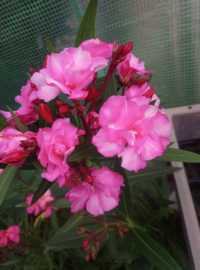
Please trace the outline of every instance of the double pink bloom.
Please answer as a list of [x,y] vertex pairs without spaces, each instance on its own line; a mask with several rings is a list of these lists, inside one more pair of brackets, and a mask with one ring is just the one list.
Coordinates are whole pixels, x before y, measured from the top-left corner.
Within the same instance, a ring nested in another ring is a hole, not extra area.
[[97,170],[97,169],[92,168],[87,180],[82,182],[70,191],[65,195],[69,202],[73,202],[71,208],[71,212],[76,212],[79,210],[83,210],[85,206],[88,212],[93,215],[97,216],[102,214],[106,211],[109,211],[116,207],[119,203],[120,187],[124,186],[123,181],[124,181],[123,177],[119,174],[110,170],[106,167],[101,168]]
[[5,247],[9,242],[18,243],[20,240],[19,236],[20,228],[18,226],[14,225],[15,226],[11,226],[6,230],[0,230],[0,247]]
[[37,142],[40,149],[38,156],[38,159],[43,167],[47,168],[46,172],[42,172],[42,177],[46,178],[48,181],[52,182],[60,176],[64,176],[67,171],[69,170],[69,166],[66,161],[69,154],[73,152],[75,146],[79,144],[79,140],[78,136],[86,133],[82,130],[78,130],[70,124],[70,118],[64,119],[59,119],[54,122],[51,128],[47,128],[39,129],[37,136]]
[[101,128],[97,134],[93,137],[92,142],[97,148],[97,149],[104,157],[112,157],[118,154],[118,157],[122,157],[122,162],[121,166],[128,170],[133,171],[131,170],[137,171],[146,167],[146,160],[150,160],[162,155],[166,147],[170,142],[168,137],[172,129],[172,126],[165,114],[155,106],[149,105],[140,105],[133,101],[129,100],[124,96],[112,96],[104,103],[100,110],[99,117],[99,123]]
[[40,72],[35,72],[31,78],[31,80],[36,86],[37,84],[38,91],[37,93],[39,98],[47,102],[53,99],[58,96],[62,92],[69,95],[68,99],[81,100],[86,98],[88,94],[87,88],[89,84],[93,81],[95,73],[100,70],[107,66],[109,61],[105,58],[111,57],[112,53],[112,44],[108,44],[96,39],[84,41],[78,48],[67,48],[58,54],[52,53],[49,57],[47,61],[47,67],[40,70]]
[[[15,114],[24,125],[29,125],[37,121],[39,117],[38,111],[35,108],[35,101],[39,100],[38,99],[37,93],[37,89],[35,89],[30,80],[28,80],[26,85],[21,88],[21,95],[19,95],[15,97],[15,101],[21,105],[21,106],[18,110],[14,111]],[[8,112],[0,110],[0,113],[6,118],[8,123],[15,126],[16,125],[10,113],[11,112]]]

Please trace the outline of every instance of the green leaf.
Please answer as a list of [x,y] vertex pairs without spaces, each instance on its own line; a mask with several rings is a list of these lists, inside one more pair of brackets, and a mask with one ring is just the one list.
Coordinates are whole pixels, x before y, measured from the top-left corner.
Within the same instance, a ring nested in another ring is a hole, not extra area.
[[147,166],[146,168],[137,172],[138,173],[132,172],[127,172],[129,183],[131,185],[133,185],[140,182],[152,179],[174,173],[176,171],[181,169],[182,168],[170,167],[151,167]]
[[90,157],[96,155],[98,153],[96,147],[89,142],[85,142],[76,146],[74,151],[68,156],[67,161],[68,162],[70,162],[80,160],[84,158]]
[[48,38],[47,36],[46,38],[46,43],[48,51],[49,54],[53,53],[51,52],[57,53],[56,49],[55,48],[51,42]]
[[19,167],[13,165],[11,166],[7,166],[4,170],[0,176],[0,205],[1,205],[3,201],[10,186],[10,185],[16,174],[19,169]]
[[149,236],[143,232],[135,228],[132,228],[132,236],[136,245],[140,251],[150,262],[156,266],[161,270],[181,270],[181,268],[165,249],[161,246]]
[[171,237],[168,237],[168,241],[170,249],[171,249],[171,253],[178,263],[179,263],[183,270],[191,270],[191,268],[188,257],[184,251],[181,247],[175,240],[171,239]]
[[121,188],[122,192],[120,196],[120,200],[118,208],[126,217],[127,218],[131,219],[132,215],[132,202],[130,189],[128,179],[126,175],[126,174],[125,170],[121,167],[120,161],[117,157],[116,160],[115,167],[115,171],[122,175],[124,179],[124,184],[125,186]]
[[76,233],[78,232],[75,231],[70,231],[66,232],[56,236],[46,243],[45,244],[46,247],[51,247],[68,248],[72,248],[79,247],[81,246],[83,242],[87,237],[86,235],[81,235]]
[[107,238],[108,236],[107,242],[107,246],[113,259],[116,259],[117,255],[117,248],[116,237],[114,237],[110,238],[109,235],[110,234],[108,234]]
[[67,199],[63,198],[61,199],[56,200],[49,204],[51,206],[57,207],[60,208],[70,208],[71,207],[71,203],[69,203]]
[[[67,221],[56,233],[54,236],[58,235],[59,234],[63,234],[61,233],[67,232],[76,228],[77,227],[81,225],[85,225],[86,224],[91,223],[94,221],[90,219],[92,218],[76,215],[75,215]],[[52,240],[54,238],[53,236]]]
[[43,178],[33,197],[31,203],[32,206],[47,190],[54,184],[54,182],[50,182],[47,180]]
[[22,208],[26,208],[28,206],[26,202],[21,202],[23,203],[20,203],[14,206],[17,207]]
[[102,95],[103,100],[103,104],[110,96],[117,95],[117,88],[114,76],[113,74],[109,80],[103,92],[103,97]]
[[5,119],[0,118],[0,131],[1,131],[6,127],[11,125],[4,120]]
[[144,225],[146,226],[151,225],[153,226],[158,224],[169,212],[170,211],[169,208],[163,208],[158,210],[157,210],[152,213],[149,218],[146,224]]
[[187,162],[196,163],[200,163],[200,155],[187,151],[174,148],[169,148],[168,146],[162,156],[156,158],[156,160],[166,161],[173,162]]
[[36,157],[31,157],[30,159],[35,168],[34,169],[36,168],[37,169],[40,171],[45,171],[45,169],[40,163]]
[[81,21],[75,38],[74,47],[78,47],[83,41],[88,39],[95,38],[95,36],[92,36],[94,33],[95,24],[96,14],[98,4],[98,0],[90,0],[85,11]]
[[6,106],[11,114],[11,115],[13,118],[13,119],[21,132],[25,132],[28,131],[28,128],[24,126],[18,118],[14,113],[10,107],[6,105]]

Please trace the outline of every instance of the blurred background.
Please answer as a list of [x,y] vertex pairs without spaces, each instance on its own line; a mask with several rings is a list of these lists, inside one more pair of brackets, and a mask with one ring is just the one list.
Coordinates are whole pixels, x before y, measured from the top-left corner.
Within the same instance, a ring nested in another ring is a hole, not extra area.
[[[200,58],[199,48],[200,40],[200,30],[199,26],[200,8],[200,0],[110,0],[99,0],[96,23],[96,37],[107,42],[113,42],[116,38],[119,44],[124,44],[132,40],[134,45],[133,52],[140,60],[145,62],[146,70],[155,70],[151,85],[156,87],[156,93],[162,100],[162,104],[165,108],[169,108],[200,103],[200,78],[199,74]],[[72,46],[74,41],[76,32],[83,13],[89,0],[0,0],[0,16],[1,20],[0,37],[0,50],[1,54],[0,61],[0,109],[7,110],[5,105],[9,105],[13,110],[19,107],[14,101],[14,97],[19,94],[22,86],[25,85],[28,78],[28,66],[37,69],[38,66],[42,67],[43,62],[47,53],[45,38],[47,35],[59,53],[63,48]]]

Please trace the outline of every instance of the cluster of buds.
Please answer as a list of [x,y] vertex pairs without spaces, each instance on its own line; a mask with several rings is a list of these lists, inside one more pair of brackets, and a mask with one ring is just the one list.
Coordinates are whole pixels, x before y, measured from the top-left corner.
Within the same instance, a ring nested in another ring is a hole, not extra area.
[[85,213],[81,213],[80,211],[79,215],[83,214],[84,216],[88,216],[102,224],[104,227],[95,232],[91,232],[91,231],[83,227],[77,227],[77,233],[83,235],[83,234],[90,235],[83,241],[82,246],[82,247],[85,251],[89,251],[88,252],[86,256],[86,261],[88,261],[92,256],[93,260],[95,260],[97,256],[97,252],[99,251],[100,247],[100,243],[101,241],[108,232],[109,229],[117,229],[121,238],[125,237],[124,236],[124,232],[128,232],[129,230],[129,228],[124,226],[123,221],[121,221],[121,220],[116,223],[107,223],[97,217],[91,216]]

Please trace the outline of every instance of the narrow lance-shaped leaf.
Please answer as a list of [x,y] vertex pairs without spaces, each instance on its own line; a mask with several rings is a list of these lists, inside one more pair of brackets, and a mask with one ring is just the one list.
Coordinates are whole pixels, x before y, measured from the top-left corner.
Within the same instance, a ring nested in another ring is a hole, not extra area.
[[13,119],[21,132],[25,132],[28,131],[28,128],[24,126],[18,118],[14,113],[10,107],[6,105],[6,106],[11,114],[11,115],[13,118]]
[[175,261],[168,252],[147,234],[135,228],[132,228],[132,235],[134,242],[140,251],[150,262],[156,266],[161,270],[181,270],[180,266]]
[[96,147],[89,142],[86,142],[82,143],[76,146],[74,151],[68,156],[67,161],[70,162],[80,160],[84,158],[90,157],[96,155],[98,153]]
[[95,25],[96,13],[98,4],[98,0],[90,0],[89,4],[88,4],[81,21],[75,38],[74,47],[78,47],[83,41],[88,39],[95,38],[95,36],[93,36],[95,33],[94,28],[95,30]]
[[46,43],[48,51],[49,54],[53,53],[51,52],[57,53],[56,49],[55,48],[51,42],[48,38],[47,36],[46,38]]
[[141,170],[140,169],[137,173],[133,172],[127,172],[129,183],[131,185],[144,181],[156,178],[170,174],[174,173],[176,171],[181,169],[182,168],[170,167],[166,167],[162,166],[164,167],[146,167],[145,169]]
[[70,208],[71,207],[71,203],[69,203],[67,199],[63,198],[61,199],[56,200],[49,204],[51,206],[57,207],[60,208]]
[[19,167],[13,165],[11,166],[7,166],[4,170],[0,176],[0,205],[1,205],[3,201],[10,186],[10,185],[16,174],[19,169]]
[[200,155],[187,151],[174,148],[169,148],[168,146],[162,156],[156,158],[156,160],[166,161],[173,162],[185,162],[196,163],[200,163]]
[[47,180],[43,178],[33,197],[31,203],[32,206],[47,190],[52,186],[54,182],[50,182]]

